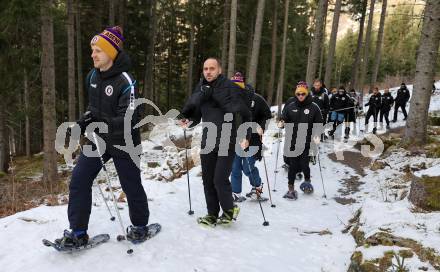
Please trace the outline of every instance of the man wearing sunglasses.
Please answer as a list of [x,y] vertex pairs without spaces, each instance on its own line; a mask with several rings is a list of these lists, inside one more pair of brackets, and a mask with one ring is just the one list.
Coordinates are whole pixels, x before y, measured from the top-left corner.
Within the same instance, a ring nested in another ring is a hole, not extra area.
[[[281,118],[278,124],[279,128],[283,128],[285,123],[289,123],[292,129],[287,129],[286,134],[286,140],[291,139],[290,147],[290,151],[296,152],[294,149],[303,150],[301,154],[297,156],[292,156],[286,155],[289,161],[288,184],[288,191],[283,197],[287,199],[294,200],[298,199],[298,194],[294,187],[294,183],[297,173],[303,172],[305,181],[301,184],[300,188],[304,193],[309,194],[313,192],[313,186],[311,185],[309,161],[310,148],[310,144],[312,140],[317,144],[320,140],[320,135],[321,131],[315,131],[313,127],[317,124],[322,126],[323,120],[319,106],[314,103],[312,97],[309,93],[307,83],[302,81],[298,83],[295,91],[296,101],[284,107]],[[303,131],[305,127],[307,131]],[[303,137],[305,133],[305,138]]]

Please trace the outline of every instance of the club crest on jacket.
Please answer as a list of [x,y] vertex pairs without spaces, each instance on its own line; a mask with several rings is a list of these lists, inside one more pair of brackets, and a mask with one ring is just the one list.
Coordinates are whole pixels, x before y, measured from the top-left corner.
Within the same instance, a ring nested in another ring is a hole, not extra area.
[[109,85],[105,88],[105,92],[107,96],[111,96],[113,93],[113,87],[110,85]]

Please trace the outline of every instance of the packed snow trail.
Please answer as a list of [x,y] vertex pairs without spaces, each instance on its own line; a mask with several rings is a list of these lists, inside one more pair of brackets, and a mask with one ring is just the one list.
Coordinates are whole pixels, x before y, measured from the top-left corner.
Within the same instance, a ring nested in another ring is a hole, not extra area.
[[[3,271],[105,271],[274,271],[340,272],[346,271],[350,263],[350,257],[357,246],[350,234],[342,234],[345,225],[363,203],[344,205],[338,203],[332,198],[339,195],[338,191],[341,187],[341,179],[357,175],[353,169],[341,163],[333,161],[327,156],[331,149],[331,143],[322,143],[320,156],[327,198],[322,198],[323,194],[318,164],[311,166],[312,181],[315,188],[314,195],[305,195],[300,191],[298,201],[289,201],[282,198],[287,188],[287,172],[280,167],[283,163],[281,153],[278,164],[277,192],[272,192],[272,199],[277,208],[271,208],[269,201],[262,203],[266,218],[271,224],[265,228],[258,202],[246,201],[240,204],[241,211],[237,221],[227,228],[221,227],[208,229],[198,226],[195,218],[207,214],[199,165],[190,171],[192,206],[195,212],[194,216],[187,215],[188,205],[186,175],[173,182],[166,183],[144,179],[143,184],[148,196],[151,214],[150,223],[160,222],[162,226],[162,232],[154,238],[142,244],[133,246],[134,252],[131,256],[127,255],[125,242],[116,242],[116,236],[121,233],[118,223],[110,221],[108,213],[103,202],[98,200],[99,207],[93,207],[88,230],[90,234],[109,233],[111,237],[110,241],[98,247],[82,252],[70,254],[61,254],[43,246],[41,240],[58,238],[68,226],[66,205],[54,207],[42,206],[7,217],[0,220],[0,240],[2,244],[0,251],[0,266]],[[273,189],[276,142],[269,134],[264,143],[271,145],[271,153],[266,159],[270,181]],[[129,224],[127,204],[120,204],[122,217],[125,225]],[[257,163],[265,187],[263,195],[268,196],[263,163]],[[376,219],[383,215],[380,208],[373,209],[370,204],[369,213],[375,213]],[[243,192],[250,191],[250,186],[248,180],[243,177]],[[26,222],[22,218],[33,218],[36,222]],[[400,121],[390,127],[402,126],[404,122]],[[435,103],[434,109],[440,108],[440,103]],[[363,118],[358,120],[363,124]],[[296,182],[297,189],[300,182]]]

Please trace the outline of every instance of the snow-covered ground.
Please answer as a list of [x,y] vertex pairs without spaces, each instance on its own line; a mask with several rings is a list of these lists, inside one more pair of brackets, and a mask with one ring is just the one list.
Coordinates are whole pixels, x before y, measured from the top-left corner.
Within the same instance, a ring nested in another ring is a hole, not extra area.
[[[134,254],[126,255],[127,246],[126,242],[117,242],[115,238],[121,232],[118,222],[111,222],[104,204],[94,188],[94,200],[98,206],[93,206],[89,229],[89,234],[109,233],[112,239],[107,243],[88,251],[71,254],[60,254],[42,245],[41,239],[57,239],[68,226],[66,206],[49,207],[43,206],[0,219],[0,240],[2,244],[0,251],[0,266],[2,271],[198,271],[277,271],[338,272],[347,271],[352,253],[356,250],[356,243],[351,235],[342,231],[359,208],[363,210],[360,221],[367,237],[382,228],[386,228],[396,235],[417,240],[425,246],[440,250],[440,213],[413,213],[408,199],[399,200],[392,197],[393,193],[399,193],[406,188],[394,192],[389,185],[393,182],[398,182],[402,166],[424,161],[428,167],[425,174],[440,175],[438,160],[417,157],[410,159],[402,152],[395,152],[383,160],[391,166],[377,172],[365,168],[363,176],[342,161],[334,161],[328,155],[333,152],[333,143],[322,143],[320,158],[327,200],[322,197],[324,193],[321,181],[319,164],[311,165],[312,179],[316,192],[310,196],[301,194],[298,201],[288,201],[282,198],[287,188],[287,172],[281,168],[282,156],[278,161],[277,192],[272,192],[273,203],[277,206],[272,209],[269,202],[263,203],[264,214],[271,225],[264,227],[261,211],[257,202],[246,201],[240,204],[241,211],[237,221],[230,227],[203,228],[197,225],[195,218],[206,214],[205,203],[199,165],[190,171],[192,205],[195,215],[191,216],[187,214],[189,208],[186,175],[172,182],[158,181],[152,178],[160,172],[169,171],[171,167],[147,168],[148,154],[156,153],[156,162],[173,161],[177,164],[183,154],[173,157],[172,146],[165,148],[165,154],[153,149],[165,134],[159,131],[151,136],[151,140],[143,143],[146,152],[142,162],[143,184],[149,198],[150,222],[162,223],[162,232],[152,240],[133,247]],[[271,189],[275,188],[274,179],[277,141],[273,136],[277,130],[273,121],[265,138],[267,167]],[[341,205],[333,198],[340,197],[345,185],[340,181],[355,176],[362,182],[358,191],[351,192],[346,196],[357,202]],[[382,256],[389,247],[359,248],[367,259]],[[419,267],[426,266],[431,272],[436,270],[431,266],[415,257],[405,261],[413,272]],[[128,210],[126,203],[119,203],[124,224],[129,225]],[[430,110],[440,110],[440,95],[435,95],[432,100]],[[165,135],[176,135],[183,132],[170,123]],[[268,192],[263,163],[257,164],[264,183],[266,197]],[[243,178],[244,192],[250,191],[249,181]],[[117,182],[114,169],[110,164],[113,183]],[[400,121],[391,127],[402,126],[404,121]],[[345,150],[356,151],[346,144]]]

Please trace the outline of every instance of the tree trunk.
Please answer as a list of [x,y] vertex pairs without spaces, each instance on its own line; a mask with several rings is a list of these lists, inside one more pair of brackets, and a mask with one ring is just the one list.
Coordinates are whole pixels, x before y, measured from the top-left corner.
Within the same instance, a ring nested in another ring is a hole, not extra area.
[[126,0],[119,0],[118,24],[120,27],[124,29],[125,28],[126,14]]
[[370,8],[369,19],[366,32],[366,35],[364,47],[364,55],[363,60],[361,66],[361,73],[359,81],[359,89],[363,92],[365,80],[368,68],[369,56],[369,51],[371,36],[372,29],[374,16],[374,12],[375,0],[371,0]]
[[187,81],[188,79],[187,86],[187,98],[191,95],[193,88],[193,76],[194,56],[194,45],[195,37],[194,16],[194,1],[189,0],[190,16],[190,27],[189,48],[188,69],[188,74]]
[[277,40],[278,14],[278,0],[273,0],[274,6],[274,10],[272,26],[272,40],[271,47],[272,45],[271,56],[271,61],[270,78],[268,83],[267,92],[267,101],[269,106],[271,106],[273,97],[275,80],[276,67],[277,47]]
[[52,0],[44,0],[41,4],[41,18],[42,22],[41,29],[41,49],[42,54],[41,58],[42,64],[42,81],[43,103],[42,107],[43,113],[43,145],[44,157],[43,180],[49,187],[52,191],[52,186],[57,180],[57,155],[54,147],[56,130],[56,116],[55,105],[56,101],[55,88],[55,75],[54,52],[53,19],[51,12],[53,8]]
[[282,116],[281,115],[281,106],[283,98],[284,79],[285,69],[286,54],[287,40],[288,20],[289,10],[289,0],[285,0],[285,9],[283,31],[282,49],[281,56],[280,72],[279,77],[277,89],[277,97],[278,113],[278,117]]
[[262,28],[264,16],[265,0],[259,0],[257,8],[257,16],[255,24],[254,37],[252,47],[252,51],[249,69],[247,81],[248,83],[256,88],[256,77],[258,64],[260,47],[261,43]]
[[247,50],[246,65],[246,81],[247,83],[247,78],[249,74],[251,58],[252,51],[252,47],[254,34],[254,20],[255,20],[253,15],[251,15],[249,22],[249,31],[247,32],[248,36],[247,47],[246,45]]
[[364,29],[365,20],[367,4],[368,4],[368,0],[364,0],[361,13],[362,12],[359,25],[360,25],[359,30],[357,45],[355,53],[355,59],[352,66],[352,72],[351,77],[350,88],[357,88],[359,67],[361,54]]
[[319,1],[315,18],[315,25],[314,36],[311,43],[311,51],[308,62],[306,78],[307,84],[311,85],[316,76],[317,68],[318,70],[319,61],[321,50],[324,31],[324,27],[325,15],[327,11],[328,0],[319,0]]
[[67,0],[67,19],[66,23],[67,31],[67,44],[68,54],[67,58],[68,64],[68,120],[72,122],[76,120],[76,100],[75,77],[75,35],[74,24],[75,20],[74,5],[74,0]]
[[7,148],[8,144],[8,137],[6,125],[5,107],[4,103],[0,103],[2,106],[0,109],[0,172],[5,172],[5,174],[8,170],[8,152]]
[[[322,75],[324,63],[325,44],[326,36],[327,15],[327,14],[328,13],[326,11],[324,19],[323,32],[320,51],[319,67],[318,72],[318,78],[321,79],[322,79]],[[327,0],[325,10],[327,11],[328,9],[328,2]]]
[[81,11],[80,0],[76,0],[76,10],[75,14],[76,30],[76,50],[77,66],[78,98],[78,117],[82,116],[84,112],[84,83],[82,65],[82,55],[81,32]]
[[380,21],[377,39],[376,46],[375,54],[375,58],[373,66],[373,70],[370,85],[370,89],[373,89],[376,84],[380,66],[381,58],[381,53],[383,41],[384,33],[384,29],[386,17],[387,4],[387,0],[383,0],[382,3],[382,8]]
[[222,45],[221,60],[223,67],[223,68],[226,72],[227,66],[228,52],[228,48],[229,28],[229,22],[231,11],[231,0],[225,0],[224,9],[223,34],[222,32]]
[[328,54],[326,64],[325,73],[325,77],[324,81],[327,85],[328,87],[332,86],[332,75],[334,60],[336,46],[337,36],[339,24],[340,13],[342,4],[342,0],[336,0],[333,19],[332,26],[331,34],[329,44]]
[[227,77],[230,78],[233,74],[235,71],[235,65],[236,43],[236,36],[237,14],[237,1],[239,0],[231,0],[231,6],[230,27],[229,45],[228,62],[228,68]]
[[109,0],[109,24],[110,26],[114,26],[115,24],[115,1],[117,0]]
[[414,87],[410,104],[410,110],[407,121],[404,140],[411,143],[422,144],[426,143],[427,137],[427,125],[428,113],[431,96],[431,89],[436,67],[440,42],[440,3],[436,0],[428,0],[426,3],[424,19],[420,39],[417,55],[415,80]]
[[30,145],[31,145],[30,140],[30,128],[29,109],[30,109],[29,104],[29,91],[28,76],[27,71],[28,70],[24,69],[24,93],[25,113],[25,141],[26,157],[30,158],[31,154],[31,150]]
[[[146,43],[147,47],[146,61],[145,64],[146,65],[144,79],[143,94],[144,98],[148,99],[154,102],[154,55],[156,40],[156,0],[150,0],[149,2],[148,11],[149,15],[148,17],[150,21],[148,27],[148,42]],[[151,107],[147,107],[146,113],[153,113],[152,109]]]

